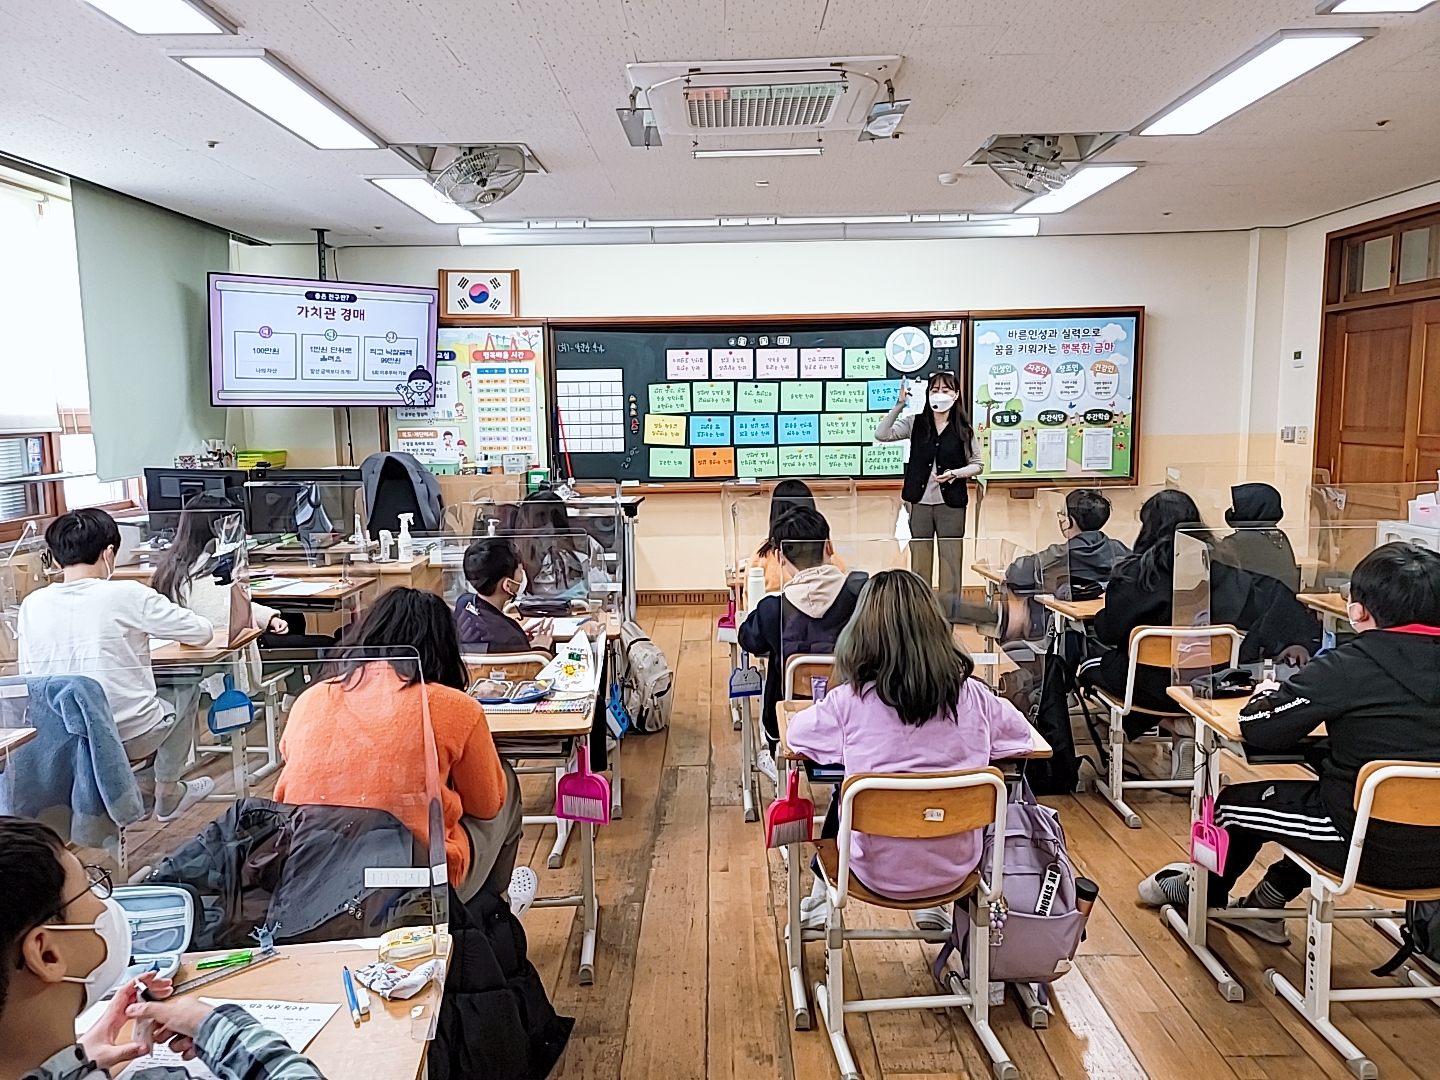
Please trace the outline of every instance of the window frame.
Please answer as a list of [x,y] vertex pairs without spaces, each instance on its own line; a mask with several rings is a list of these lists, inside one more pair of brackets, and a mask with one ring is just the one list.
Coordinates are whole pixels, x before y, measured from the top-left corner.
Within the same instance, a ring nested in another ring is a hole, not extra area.
[[[40,511],[0,522],[0,543],[12,542],[20,537],[27,523],[34,520],[41,529],[69,509],[65,497],[63,480],[37,481],[30,486],[39,489]],[[91,434],[88,410],[64,409],[61,418],[63,432],[16,432],[2,437],[18,439],[41,438],[43,445],[42,474],[62,473],[59,434]],[[143,509],[142,480],[137,477],[117,481],[125,484],[126,498],[119,500],[92,506],[115,516]]]
[[[1430,244],[1440,244],[1440,204],[1432,204],[1403,214],[1365,223],[1329,234],[1327,238],[1327,264],[1325,310],[1345,310],[1440,296],[1440,275],[1402,284],[1399,280],[1401,249],[1404,233],[1427,227],[1431,230]],[[1364,243],[1389,236],[1391,240],[1389,283],[1386,288],[1366,291],[1351,290],[1351,282],[1360,283],[1359,263],[1363,261]]]

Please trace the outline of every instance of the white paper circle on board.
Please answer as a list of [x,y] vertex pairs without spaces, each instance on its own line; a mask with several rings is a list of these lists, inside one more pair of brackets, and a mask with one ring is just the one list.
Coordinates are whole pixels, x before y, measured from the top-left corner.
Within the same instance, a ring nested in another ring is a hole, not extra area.
[[897,370],[904,373],[913,373],[923,367],[929,358],[932,346],[928,337],[920,328],[913,326],[905,326],[894,330],[887,340],[886,347],[887,358],[890,365]]

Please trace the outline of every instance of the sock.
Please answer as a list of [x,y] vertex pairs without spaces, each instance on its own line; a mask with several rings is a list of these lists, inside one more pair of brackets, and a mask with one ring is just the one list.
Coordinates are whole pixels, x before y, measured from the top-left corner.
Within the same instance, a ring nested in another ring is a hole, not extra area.
[[1190,892],[1189,874],[1183,871],[1174,871],[1157,879],[1157,885],[1168,903],[1179,908],[1187,908]]
[[1241,907],[1274,908],[1283,908],[1288,902],[1289,898],[1285,897],[1268,879],[1263,879],[1241,902]]

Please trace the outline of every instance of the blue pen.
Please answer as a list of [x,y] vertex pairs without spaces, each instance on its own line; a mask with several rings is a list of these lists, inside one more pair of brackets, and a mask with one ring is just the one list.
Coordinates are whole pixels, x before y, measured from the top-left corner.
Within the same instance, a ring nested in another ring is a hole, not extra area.
[[352,976],[347,965],[343,969],[343,982],[348,1004],[354,1024],[359,1027],[361,1023],[361,1017]]

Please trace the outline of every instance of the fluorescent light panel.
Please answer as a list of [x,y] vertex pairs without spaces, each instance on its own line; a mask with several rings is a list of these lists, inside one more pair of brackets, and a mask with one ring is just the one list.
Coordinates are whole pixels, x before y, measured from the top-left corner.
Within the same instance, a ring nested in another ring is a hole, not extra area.
[[1408,13],[1418,11],[1430,5],[1435,0],[1330,0],[1317,8],[1317,14],[1359,14],[1382,13]]
[[233,29],[204,5],[183,0],[85,0],[92,6],[137,34],[146,35],[203,35],[232,33]]
[[1198,134],[1363,41],[1371,32],[1358,30],[1285,31],[1269,44],[1190,94],[1142,127],[1137,134],[1144,136],[1181,135]]
[[424,177],[381,177],[370,178],[370,182],[390,195],[437,224],[471,224],[480,220],[475,214],[446,199]]
[[692,156],[697,159],[724,158],[767,157],[804,156],[820,156],[823,152],[823,146],[808,147],[696,150],[692,151]]
[[1096,165],[1083,167],[1058,190],[1032,199],[1020,208],[1025,214],[1048,214],[1061,213],[1136,171],[1137,165]]
[[740,241],[764,240],[773,226],[779,234],[774,239],[905,238],[912,236],[943,238],[1033,236],[1040,230],[1037,216],[987,216],[982,220],[970,219],[966,214],[929,214],[836,218],[665,219],[570,222],[533,221],[491,222],[458,228],[460,245],[531,245],[535,244],[659,242],[653,230],[711,228],[716,231],[703,235],[703,242],[724,242],[728,237]]
[[314,89],[267,54],[236,55],[215,53],[176,56],[182,63],[319,149],[375,149],[381,145],[378,141]]

